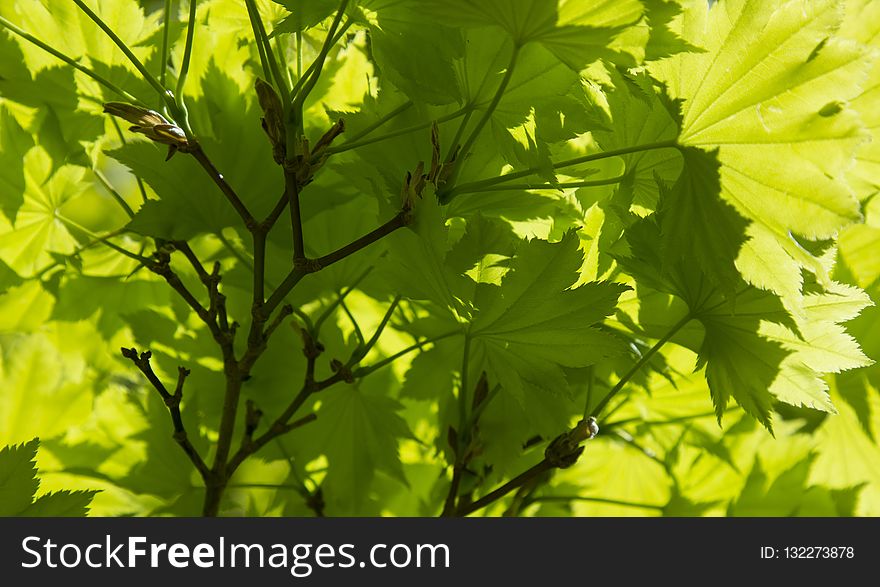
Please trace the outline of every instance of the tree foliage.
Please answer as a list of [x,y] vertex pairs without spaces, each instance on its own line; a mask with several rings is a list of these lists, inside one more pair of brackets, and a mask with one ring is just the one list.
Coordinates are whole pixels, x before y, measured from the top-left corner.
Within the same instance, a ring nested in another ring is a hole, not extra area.
[[[0,500],[12,515],[83,515],[154,515],[880,515],[880,330],[874,301],[880,294],[880,157],[877,150],[880,3],[872,0],[485,0],[196,0],[175,2],[14,0],[0,5],[0,442]],[[39,497],[34,465],[38,444],[43,493]]]

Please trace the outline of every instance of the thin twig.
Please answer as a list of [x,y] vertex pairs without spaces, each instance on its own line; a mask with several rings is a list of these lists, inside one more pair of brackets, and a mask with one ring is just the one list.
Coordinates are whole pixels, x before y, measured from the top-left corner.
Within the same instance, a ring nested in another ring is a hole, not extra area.
[[190,152],[192,155],[206,171],[214,183],[217,185],[243,221],[246,227],[252,231],[256,229],[257,224],[250,212],[232,187],[214,165],[202,148],[197,142]]
[[368,234],[341,248],[325,256],[315,259],[307,259],[301,267],[295,267],[286,277],[265,303],[263,310],[266,315],[270,314],[284,299],[298,282],[307,274],[319,271],[356,253],[381,239],[396,230],[408,224],[411,220],[411,213],[402,211],[390,220]]
[[180,404],[182,399],[184,383],[191,371],[179,366],[177,383],[173,394],[169,393],[164,385],[153,370],[150,361],[152,355],[149,350],[139,354],[135,348],[121,348],[122,355],[133,362],[159,394],[168,409],[174,430],[173,437],[189,458],[205,482],[212,476],[208,467],[188,438],[180,411]]

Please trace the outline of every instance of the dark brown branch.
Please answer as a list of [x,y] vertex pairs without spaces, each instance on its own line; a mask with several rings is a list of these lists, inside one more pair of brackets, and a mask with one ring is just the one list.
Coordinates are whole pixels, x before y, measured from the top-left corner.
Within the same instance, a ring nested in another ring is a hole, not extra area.
[[511,499],[511,503],[502,514],[503,517],[514,517],[519,516],[522,510],[530,504],[530,499],[541,486],[550,480],[552,472],[548,471],[542,475],[535,476],[518,488]]
[[327,267],[363,249],[395,231],[409,224],[412,218],[411,212],[401,211],[391,219],[366,235],[339,249],[322,257],[312,260],[315,266],[311,271],[317,271]]
[[267,235],[261,230],[253,231],[253,255],[254,259],[253,268],[253,303],[261,306],[265,298],[265,275],[266,259],[265,261]]
[[281,414],[274,421],[266,432],[254,439],[243,439],[241,447],[230,460],[226,470],[227,475],[231,475],[245,459],[273,440],[317,419],[316,414],[310,414],[292,422],[290,421],[312,395],[350,378],[352,372],[346,368],[341,369],[326,379],[319,381],[315,380],[315,368],[317,360],[323,351],[323,346],[314,338],[309,331],[301,331],[304,343],[303,352],[307,359],[307,363],[303,385],[299,392]]
[[202,148],[197,142],[194,146],[187,151],[199,162],[211,178],[213,182],[217,185],[244,223],[248,230],[253,231],[257,229],[257,223],[245,205],[232,187],[214,165]]
[[213,282],[212,275],[207,272],[199,259],[190,246],[186,241],[173,241],[173,246],[184,255],[196,272],[200,280],[208,289]]
[[173,438],[181,447],[200,474],[203,480],[207,483],[211,476],[208,467],[188,438],[182,418],[180,407],[185,381],[191,372],[182,366],[178,368],[178,377],[174,393],[170,393],[155,373],[150,362],[152,352],[148,351],[139,354],[135,348],[121,348],[122,355],[134,363],[159,394],[168,409],[173,427]]
[[305,259],[303,263],[292,270],[264,304],[263,310],[265,315],[270,315],[274,310],[284,299],[298,282],[308,274],[319,271],[365,248],[398,229],[408,225],[412,218],[411,211],[401,211],[391,219],[376,229],[347,245],[322,257],[315,259]]
[[[163,277],[166,281],[182,298],[207,326],[213,337],[220,346],[225,358],[233,353],[232,342],[232,332],[223,325],[226,318],[225,309],[225,297],[216,289],[219,282],[219,266],[215,266],[215,272],[207,277],[210,283],[209,292],[211,308],[205,308],[186,287],[170,266],[170,253],[160,247],[153,257],[148,266],[151,271]],[[216,317],[219,313],[221,319],[219,324]]]
[[290,305],[285,305],[266,329],[263,336],[264,340],[268,341],[268,340],[277,328],[283,323],[284,319],[294,313],[293,307]]
[[459,508],[455,513],[460,516],[466,516],[491,504],[548,471],[558,468],[567,468],[573,465],[583,452],[584,448],[581,443],[596,436],[598,429],[595,419],[591,417],[580,421],[574,428],[559,435],[552,441],[545,450],[545,456],[540,462],[469,505]]
[[207,291],[209,298],[208,312],[212,322],[219,318],[219,325],[221,332],[228,332],[228,327],[225,304],[226,297],[219,290],[219,285],[221,281],[219,260],[213,264],[211,273],[207,272],[200,260],[186,241],[173,241],[172,245],[176,250],[180,251],[189,262]]
[[261,229],[267,234],[275,224],[283,212],[288,206],[289,199],[286,190],[279,199],[271,212],[262,223]]
[[493,503],[537,476],[554,468],[545,458],[535,465],[478,500],[460,509],[455,513],[459,516],[466,516],[483,508]]
[[244,461],[274,439],[280,437],[317,419],[317,415],[313,413],[289,423],[281,425],[276,422],[268,431],[257,438],[247,441],[243,441],[241,448],[231,459],[226,469],[227,475],[231,476]]
[[244,449],[253,442],[253,436],[263,416],[263,412],[258,408],[253,400],[248,399],[246,402],[245,428],[240,447],[240,451]]

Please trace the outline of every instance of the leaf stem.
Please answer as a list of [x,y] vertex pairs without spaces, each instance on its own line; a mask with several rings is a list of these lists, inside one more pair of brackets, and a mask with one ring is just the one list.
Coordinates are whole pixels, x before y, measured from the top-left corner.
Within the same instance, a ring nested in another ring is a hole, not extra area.
[[312,332],[315,337],[319,335],[323,324],[333,313],[336,309],[355,288],[369,275],[373,268],[371,265],[365,269],[348,287],[344,289],[330,305],[322,312],[314,323]]
[[[619,149],[590,154],[554,163],[553,168],[558,170],[589,162],[640,152],[668,148],[679,148],[674,139],[652,143],[632,146]],[[447,203],[458,194],[479,191],[483,191],[485,188],[537,174],[543,170],[538,167],[532,167],[524,170],[507,173],[500,176],[459,185],[441,196],[442,203]]]
[[196,25],[196,12],[197,0],[190,0],[189,5],[189,13],[183,59],[181,65],[176,87],[176,97],[181,107],[182,105],[183,93],[190,65]]
[[247,258],[246,255],[236,248],[228,238],[219,231],[213,234],[230,253],[234,258],[238,261],[252,273],[254,272],[254,267],[252,261]]
[[144,102],[126,91],[120,88],[105,78],[79,62],[59,51],[15,25],[0,15],[0,26],[21,37],[67,64],[77,70],[83,73],[113,92],[128,101],[142,106],[146,106]]
[[111,242],[107,239],[115,233],[102,237],[87,228],[76,222],[57,213],[56,216],[64,225],[71,227],[82,232],[97,243],[102,244],[113,250],[142,264],[149,264],[149,259],[125,249]]
[[346,142],[341,145],[343,147],[350,143],[354,143],[362,139],[381,127],[399,115],[410,109],[414,105],[412,101],[408,100],[375,122],[349,138]]
[[[165,0],[163,14],[163,31],[160,61],[159,82],[165,88],[169,57],[169,42],[172,7],[172,0]],[[164,100],[164,94],[160,94],[160,100]]]
[[143,64],[134,54],[125,42],[94,12],[81,0],[72,0],[95,24],[97,24],[104,32],[117,46],[121,50],[149,84],[168,100],[168,95],[167,90]]
[[[297,32],[299,42],[298,46],[300,49],[298,52],[298,79],[291,92],[292,97],[296,95],[307,81],[311,74],[316,69],[317,62],[311,63],[303,73],[302,66],[302,53],[301,48],[302,34]],[[336,45],[346,32],[351,25],[351,21],[347,21],[340,28],[335,35],[331,42],[331,46]]]
[[256,20],[258,18],[254,13],[253,0],[245,0],[246,8],[248,12],[249,19],[257,48],[263,76],[266,80],[270,78],[271,72],[268,62],[268,58],[266,54],[266,49],[263,44],[261,34],[260,36]]
[[474,107],[469,105],[467,111],[461,121],[452,141],[450,143],[445,160],[445,161],[449,161],[456,152],[457,145],[458,146],[471,117],[475,110]]
[[342,300],[340,306],[353,328],[358,341],[358,346],[362,347],[367,344],[360,326],[357,320],[346,303]]
[[414,351],[423,349],[424,346],[438,342],[446,338],[461,334],[461,329],[456,329],[449,332],[430,338],[422,340],[376,363],[362,367],[354,371],[353,374],[356,378],[362,378],[390,364],[408,354]]
[[364,358],[377,343],[382,333],[389,322],[401,300],[402,296],[398,294],[393,299],[389,307],[370,340],[365,345],[354,352],[346,364],[346,368],[350,368]]
[[656,510],[657,511],[663,511],[666,507],[661,505],[649,504],[606,498],[581,496],[569,496],[554,495],[550,496],[540,496],[529,498],[526,505],[542,502],[569,502],[576,501],[615,505],[626,507]]
[[501,101],[513,75],[520,53],[521,46],[515,43],[511,57],[503,78],[487,108],[479,120],[462,146],[461,153],[461,157],[467,157],[469,153],[483,129],[490,120]]
[[325,153],[330,154],[335,154],[380,142],[429,128],[435,124],[444,123],[464,115],[469,111],[465,107],[452,113],[431,121],[415,125],[402,129],[397,130],[377,137],[367,138],[358,141],[354,140],[350,140],[336,147],[331,147],[326,149]]
[[598,418],[602,411],[616,394],[620,392],[630,380],[671,338],[689,322],[694,318],[689,312],[681,319],[660,339],[647,351],[643,354],[640,358],[633,366],[597,404],[592,410],[591,416]]
[[[116,117],[109,117],[112,124],[119,138],[122,145],[124,146],[128,144],[126,137],[118,123]],[[142,199],[142,203],[146,203],[148,200],[145,186],[143,180],[138,176],[134,176]]]
[[281,95],[282,103],[286,105],[290,103],[290,89],[286,80],[282,75],[275,55],[268,37],[257,6],[254,0],[245,0],[247,7],[256,42],[261,52],[261,59],[266,59],[263,65],[264,71],[268,65],[268,70],[263,72],[271,75],[275,82],[275,86],[279,91]]
[[254,252],[253,275],[253,304],[263,305],[265,298],[265,265],[266,245],[267,235],[262,231],[254,231],[252,235]]
[[[108,233],[102,236],[92,238],[86,243],[77,247],[75,251],[69,255],[64,256],[67,258],[77,255],[86,250],[94,247],[100,244],[104,244],[107,240],[124,234],[128,232],[128,228],[121,228]],[[54,268],[64,263],[54,260],[45,266],[33,273],[33,275],[26,279],[38,279]]]
[[624,180],[626,176],[617,176],[615,177],[593,180],[589,180],[574,182],[564,182],[556,185],[550,184],[531,184],[529,183],[493,186],[489,186],[466,191],[457,191],[459,195],[466,193],[477,193],[499,191],[522,190],[552,190],[597,187],[617,184]]
[[303,228],[299,189],[299,184],[296,172],[288,171],[285,170],[284,174],[285,178],[285,189],[290,212],[292,237],[293,241],[293,260],[294,266],[300,266],[305,259],[305,254]]
[[[301,113],[307,98],[317,83],[322,71],[324,64],[329,53],[336,40],[336,32],[339,27],[350,0],[342,0],[342,1],[328,32],[321,50],[314,63],[314,68],[305,83],[295,94],[293,100],[293,112],[297,113]],[[350,21],[345,27],[350,25]]]
[[487,506],[501,498],[529,481],[535,477],[555,468],[546,458],[478,500],[459,509],[455,513],[460,516],[466,516]]
[[302,49],[303,37],[301,31],[297,31],[295,36],[296,40],[296,63],[297,79],[298,83],[302,78],[303,72],[303,53]]
[[701,413],[675,417],[664,420],[646,420],[642,417],[634,418],[627,418],[610,422],[603,422],[602,429],[606,431],[632,423],[636,423],[647,426],[664,426],[680,424],[684,422],[688,422],[692,420],[712,417],[716,419],[717,415],[715,411]]
[[255,230],[257,225],[256,221],[235,191],[213,164],[200,145],[197,142],[195,148],[190,152],[193,156],[205,170],[233,207],[250,231]]
[[587,419],[589,417],[593,394],[595,378],[593,364],[587,368],[587,378],[588,376],[585,401],[584,406],[583,419]]
[[123,210],[129,218],[133,218],[135,214],[130,206],[116,189],[111,185],[109,181],[103,173],[95,167],[91,167],[94,175],[110,194],[114,200]]

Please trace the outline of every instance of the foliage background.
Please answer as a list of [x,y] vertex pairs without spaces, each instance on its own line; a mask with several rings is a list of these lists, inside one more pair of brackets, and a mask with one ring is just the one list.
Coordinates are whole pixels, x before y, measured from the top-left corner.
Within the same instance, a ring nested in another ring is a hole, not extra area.
[[[162,371],[171,374],[182,360],[194,371],[185,409],[200,449],[208,447],[219,414],[221,371],[212,342],[164,283],[111,249],[87,244],[126,225],[129,219],[119,199],[137,211],[144,188],[150,196],[179,192],[173,213],[148,204],[135,221],[138,227],[184,238],[195,237],[199,254],[224,263],[224,287],[245,291],[248,249],[209,181],[179,156],[164,165],[150,143],[122,144],[113,120],[100,113],[105,90],[32,45],[4,31],[0,40],[0,447],[39,439],[40,493],[62,490],[100,490],[91,502],[91,515],[186,515],[198,512],[202,490],[194,471],[170,436],[164,408],[117,351],[134,343],[151,348]],[[732,403],[719,428],[703,370],[694,372],[695,355],[685,333],[644,373],[575,467],[556,473],[521,513],[535,515],[880,515],[880,366],[880,311],[870,306],[845,326],[864,352],[837,326],[816,334],[836,356],[825,374],[834,413],[774,404],[773,435]],[[409,356],[370,379],[321,399],[317,423],[245,465],[235,478],[224,512],[248,515],[311,515],[301,495],[324,486],[328,515],[434,515],[448,483],[438,416],[454,386],[449,346],[438,344],[431,353]],[[271,155],[251,88],[258,65],[245,4],[234,0],[199,1],[196,49],[185,89],[194,123],[218,166],[238,186],[246,186],[256,210],[269,209],[281,179],[259,168]],[[375,33],[371,48],[356,27],[333,57],[306,108],[312,130],[324,129],[342,112],[353,130],[403,102],[402,93],[378,94],[381,79],[430,105],[388,128],[402,128],[454,112],[457,73],[442,65],[462,49],[445,40],[441,29],[402,23],[400,33],[414,48]],[[857,125],[860,144],[878,123],[880,3],[870,0],[812,3],[809,24],[842,11],[842,24],[823,55],[830,70],[817,87],[765,88],[746,79],[729,102],[767,91],[783,109],[765,111],[760,124],[780,124],[814,93],[827,93],[831,123],[815,131],[816,143],[782,145],[810,162],[838,155],[820,144],[823,132],[847,136],[840,126]],[[590,281],[608,272],[618,192],[610,185],[581,190],[488,194],[476,204],[489,217],[505,219],[518,236],[560,240],[575,225],[584,259],[580,280]],[[400,183],[399,162],[429,148],[424,128],[329,166],[319,180],[322,197],[305,205],[311,246],[322,252],[373,227],[386,202],[373,196],[377,179]],[[597,139],[605,150],[630,132],[664,137],[675,122],[655,116],[661,111],[645,74],[584,63],[587,93],[582,103],[552,104],[569,115],[557,129],[533,109],[540,130],[565,136],[565,124],[593,129],[565,147],[581,154]],[[848,176],[864,220],[841,229],[837,248],[820,238],[837,232],[818,227],[826,218],[806,207],[793,210],[815,226],[817,242],[802,242],[814,272],[830,271],[835,282],[862,287],[874,301],[880,299],[880,178],[876,143],[864,143]],[[143,97],[153,93],[111,41],[68,3],[17,0],[0,5],[1,16],[87,64],[124,89]],[[537,49],[483,144],[486,153],[501,145],[526,165],[544,162],[535,128],[522,123],[519,143],[498,131],[517,127],[524,105],[566,100],[571,73],[566,67],[544,69]],[[688,47],[673,31],[679,3],[631,0],[601,3],[611,24],[631,9],[654,17],[616,32],[606,63],[624,54],[662,79],[674,80],[661,57]],[[481,425],[496,482],[534,462],[541,452],[519,450],[525,432],[546,431],[510,398],[500,397]],[[293,329],[282,329],[245,393],[267,411],[280,408],[303,361]],[[161,30],[161,2],[90,2],[154,72]],[[624,296],[612,323],[658,338],[678,310],[668,297],[641,295]],[[307,282],[293,297],[316,314],[379,256],[373,249]],[[387,306],[388,281],[418,287],[388,268],[370,275],[346,301],[365,333],[377,326]],[[643,157],[629,190],[633,205],[647,211],[656,204],[657,183],[676,182],[682,162],[653,152]],[[775,271],[737,266],[783,298],[802,295],[771,276],[792,270],[779,257],[769,260]],[[328,354],[342,355],[355,335],[350,321],[340,312],[327,325]],[[257,1],[265,22],[293,30],[301,25],[286,9],[298,3]],[[419,324],[403,324],[382,339],[375,356],[389,356],[410,344]],[[181,54],[189,5],[175,2],[172,55]],[[570,417],[576,415],[593,383],[575,384],[572,396],[559,403]],[[626,366],[605,362],[580,381],[612,381]],[[692,216],[695,235],[721,230],[721,216]],[[325,23],[304,35],[307,59],[316,55]],[[128,233],[113,238],[121,247],[143,251],[145,240]],[[712,263],[714,253],[682,241],[697,264]],[[619,173],[620,159],[596,163],[603,176]],[[692,125],[694,144],[721,144]],[[283,238],[269,244],[278,259],[291,247]],[[230,295],[235,312],[247,314],[247,299]],[[806,2],[778,3],[788,10],[805,10]],[[457,202],[457,214],[472,213],[469,200]],[[772,167],[780,150],[742,157],[767,157]],[[738,153],[728,150],[726,165],[736,169]],[[669,93],[688,96],[687,79]],[[840,323],[859,313],[851,308],[835,318]],[[269,279],[279,282],[285,273],[279,266]],[[698,52],[684,67],[700,68]],[[382,14],[383,2],[362,2]],[[744,356],[738,369],[756,369]],[[865,305],[848,289],[853,307]],[[743,4],[722,2],[713,11]],[[500,515],[506,503],[487,510]]]

